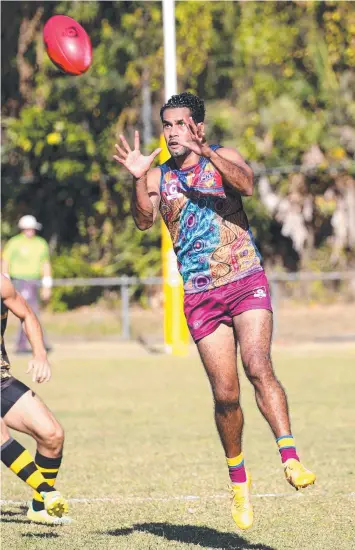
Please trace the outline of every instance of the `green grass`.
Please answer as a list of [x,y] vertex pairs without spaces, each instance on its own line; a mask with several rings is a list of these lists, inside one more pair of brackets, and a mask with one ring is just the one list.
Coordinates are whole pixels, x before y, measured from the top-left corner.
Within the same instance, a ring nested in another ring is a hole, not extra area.
[[[49,527],[30,524],[25,517],[25,507],[3,504],[2,549],[74,550],[123,549],[132,550],[169,549],[322,550],[350,550],[355,547],[354,519],[355,515],[355,410],[354,406],[355,346],[305,346],[276,348],[274,354],[276,372],[287,390],[298,450],[306,465],[315,470],[318,477],[315,487],[297,494],[284,480],[276,447],[269,429],[256,407],[251,387],[242,375],[242,403],[245,415],[244,453],[253,477],[255,523],[251,531],[237,533],[230,516],[227,490],[228,477],[223,454],[213,423],[212,404],[209,387],[198,358],[194,352],[186,359],[147,354],[143,349],[133,345],[91,342],[57,347],[51,357],[54,371],[52,383],[37,390],[61,421],[66,431],[65,457],[57,486],[70,498],[112,498],[112,502],[71,503],[71,513],[76,523],[67,527]],[[2,468],[2,500],[26,501],[31,493],[14,475]],[[13,372],[25,382],[25,359],[15,358]],[[17,437],[34,453],[34,443],[24,435]],[[189,495],[200,497],[190,500],[173,498]],[[266,493],[284,495],[276,497],[259,497]]]

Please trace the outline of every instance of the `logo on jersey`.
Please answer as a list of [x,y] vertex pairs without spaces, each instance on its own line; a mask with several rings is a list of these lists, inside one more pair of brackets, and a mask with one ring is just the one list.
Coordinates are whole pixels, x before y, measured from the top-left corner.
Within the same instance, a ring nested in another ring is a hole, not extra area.
[[166,196],[167,200],[173,200],[181,197],[183,195],[180,191],[179,184],[179,180],[177,179],[173,179],[168,182],[167,181],[165,186],[166,190]]

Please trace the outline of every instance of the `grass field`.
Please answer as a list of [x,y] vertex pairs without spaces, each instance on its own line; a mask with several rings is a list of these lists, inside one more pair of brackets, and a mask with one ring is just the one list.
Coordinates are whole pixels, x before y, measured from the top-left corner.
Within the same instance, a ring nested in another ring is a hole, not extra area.
[[[275,347],[274,357],[277,374],[287,389],[298,450],[306,465],[315,470],[318,477],[316,486],[297,494],[285,481],[272,435],[256,407],[251,387],[242,375],[242,403],[246,419],[244,445],[247,464],[253,475],[255,523],[250,531],[237,533],[230,516],[227,487],[228,479],[223,453],[213,423],[211,396],[207,382],[195,351],[186,360],[150,354],[136,345],[107,342],[57,344],[51,358],[54,370],[53,382],[37,390],[62,422],[66,431],[65,457],[57,486],[71,499],[71,514],[76,523],[67,527],[34,526],[27,521],[25,503],[32,492],[11,473],[2,468],[2,549],[75,550],[121,549],[134,550],[167,549],[324,550],[350,550],[355,548],[355,345],[312,345]],[[25,381],[26,359],[13,356],[13,373]],[[17,438],[34,452],[34,443],[23,435]]]

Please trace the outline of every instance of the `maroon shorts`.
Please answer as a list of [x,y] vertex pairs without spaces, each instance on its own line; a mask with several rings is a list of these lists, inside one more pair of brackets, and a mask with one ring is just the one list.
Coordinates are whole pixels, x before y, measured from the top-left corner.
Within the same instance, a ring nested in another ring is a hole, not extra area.
[[211,290],[190,294],[186,294],[184,298],[184,310],[188,326],[195,343],[216,330],[220,324],[233,325],[232,318],[246,311],[254,309],[266,309],[272,311],[271,301],[268,282],[264,271],[260,271],[256,273],[233,282]]

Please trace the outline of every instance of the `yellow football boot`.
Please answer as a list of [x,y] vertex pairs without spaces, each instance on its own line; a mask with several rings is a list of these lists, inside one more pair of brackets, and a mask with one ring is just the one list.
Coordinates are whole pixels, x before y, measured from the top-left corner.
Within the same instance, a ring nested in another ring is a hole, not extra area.
[[41,495],[44,501],[44,506],[46,510],[50,516],[55,516],[61,518],[63,515],[68,513],[68,503],[64,498],[59,491],[53,491],[49,492],[42,492]]
[[247,481],[243,483],[233,483],[230,487],[232,494],[232,500],[231,509],[233,520],[240,529],[244,530],[250,528],[253,523],[253,510],[250,491],[251,481],[251,476],[247,471]]
[[303,466],[300,462],[293,458],[289,458],[284,464],[284,468],[285,476],[288,482],[297,490],[308,486],[314,484],[316,478],[315,474]]
[[27,518],[33,522],[38,523],[50,525],[60,525],[69,524],[72,522],[71,518],[67,516],[61,517],[50,516],[46,510],[34,511],[31,505],[27,512]]

